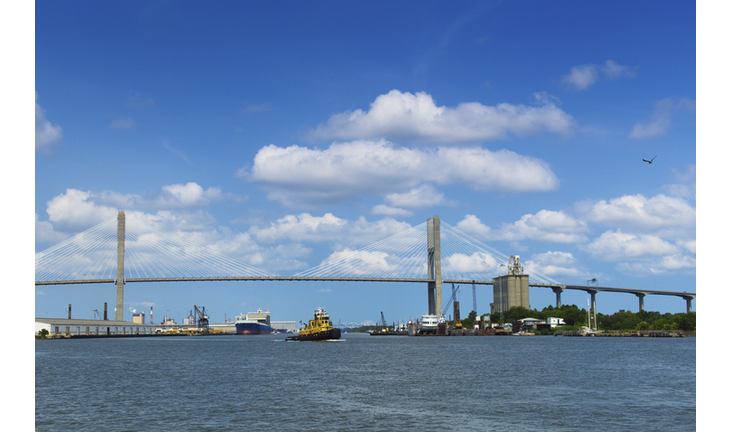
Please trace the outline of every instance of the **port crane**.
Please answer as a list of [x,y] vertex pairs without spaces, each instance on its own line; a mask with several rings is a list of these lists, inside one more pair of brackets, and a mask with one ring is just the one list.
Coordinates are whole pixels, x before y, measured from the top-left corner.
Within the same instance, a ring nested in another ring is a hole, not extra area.
[[458,292],[460,287],[458,286],[455,288],[454,284],[452,284],[452,294],[448,301],[447,302],[442,312],[443,317],[444,316],[449,308],[456,299],[457,292]]
[[457,294],[459,290],[459,285],[455,288],[454,284],[452,284],[452,294],[442,312],[443,317],[452,303],[454,303],[454,307],[453,310],[455,326],[458,328],[462,328],[461,321],[459,315],[459,301],[456,300]]
[[194,318],[196,323],[199,330],[204,332],[208,332],[209,328],[209,315],[205,313],[205,308],[203,305],[201,310],[195,304],[194,306],[195,313]]

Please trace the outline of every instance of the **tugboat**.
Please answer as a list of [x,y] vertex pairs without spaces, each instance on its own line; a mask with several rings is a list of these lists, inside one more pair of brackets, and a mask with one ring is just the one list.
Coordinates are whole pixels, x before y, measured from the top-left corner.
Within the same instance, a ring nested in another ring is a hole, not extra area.
[[305,328],[300,330],[298,336],[291,336],[286,338],[287,341],[315,341],[339,339],[341,335],[340,329],[333,327],[331,322],[329,316],[323,308],[318,308],[314,313],[314,319],[310,320]]

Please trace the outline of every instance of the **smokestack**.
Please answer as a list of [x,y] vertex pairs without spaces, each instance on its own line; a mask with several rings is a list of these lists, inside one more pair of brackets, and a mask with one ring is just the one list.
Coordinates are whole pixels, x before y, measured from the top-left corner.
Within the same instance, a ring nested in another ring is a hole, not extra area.
[[107,304],[105,301],[104,306],[104,320],[108,320],[107,315]]
[[68,318],[69,320],[72,319],[72,311],[71,304],[69,304],[68,311]]

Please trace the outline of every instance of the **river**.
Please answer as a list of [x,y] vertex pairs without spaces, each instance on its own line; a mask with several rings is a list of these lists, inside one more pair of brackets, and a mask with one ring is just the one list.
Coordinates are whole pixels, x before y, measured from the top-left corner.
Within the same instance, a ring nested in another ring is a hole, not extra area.
[[346,431],[425,431],[683,431],[696,430],[696,338],[601,338],[534,336],[474,337],[426,337],[380,336],[347,333],[337,342],[285,342],[282,335],[254,336],[207,336],[35,341],[36,431]]

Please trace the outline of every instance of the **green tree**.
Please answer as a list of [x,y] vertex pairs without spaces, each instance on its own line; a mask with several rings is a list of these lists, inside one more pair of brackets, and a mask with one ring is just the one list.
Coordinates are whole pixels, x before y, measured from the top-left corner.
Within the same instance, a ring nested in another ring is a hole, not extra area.
[[477,314],[475,311],[471,311],[468,316],[468,317],[462,320],[461,320],[463,328],[473,328],[475,323]]
[[48,330],[46,329],[41,329],[38,333],[36,337],[37,338],[41,339],[45,339],[49,334]]
[[690,312],[692,313],[680,314],[677,315],[677,325],[679,330],[686,331],[696,331],[696,312]]

